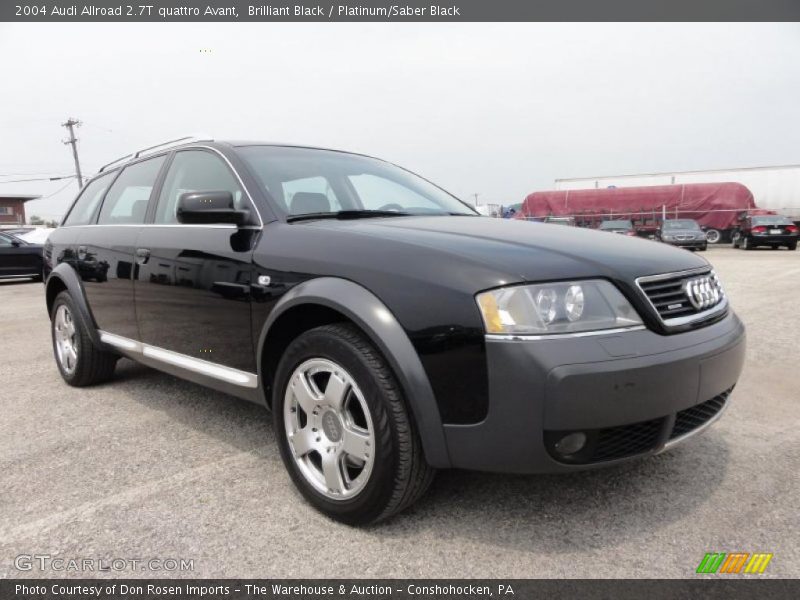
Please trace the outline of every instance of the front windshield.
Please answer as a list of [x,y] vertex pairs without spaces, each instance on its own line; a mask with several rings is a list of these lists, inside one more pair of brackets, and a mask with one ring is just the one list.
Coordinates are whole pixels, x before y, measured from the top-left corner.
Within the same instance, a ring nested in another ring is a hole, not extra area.
[[265,190],[288,216],[323,213],[334,214],[340,211],[387,211],[391,213],[421,215],[478,215],[475,211],[451,195],[427,181],[405,170],[384,161],[357,155],[334,151],[280,146],[248,146],[237,148],[238,152],[259,179]]
[[689,219],[690,220],[671,220],[663,222],[663,230],[674,230],[699,229],[699,225],[693,220]]
[[752,221],[754,225],[785,225],[793,223],[787,218],[780,216],[760,216],[756,217],[752,217]]

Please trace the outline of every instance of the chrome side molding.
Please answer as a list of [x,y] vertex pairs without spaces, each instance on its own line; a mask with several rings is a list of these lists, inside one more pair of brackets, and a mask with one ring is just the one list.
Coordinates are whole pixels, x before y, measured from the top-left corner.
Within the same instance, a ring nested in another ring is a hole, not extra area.
[[222,365],[140,342],[104,331],[99,331],[101,341],[109,345],[131,354],[138,354],[154,360],[229,383],[249,388],[258,388],[258,375]]
[[634,326],[578,332],[543,334],[486,334],[484,339],[492,341],[514,341],[519,342],[539,340],[552,340],[587,337],[624,333],[628,332],[645,330],[647,328],[643,325],[634,325]]

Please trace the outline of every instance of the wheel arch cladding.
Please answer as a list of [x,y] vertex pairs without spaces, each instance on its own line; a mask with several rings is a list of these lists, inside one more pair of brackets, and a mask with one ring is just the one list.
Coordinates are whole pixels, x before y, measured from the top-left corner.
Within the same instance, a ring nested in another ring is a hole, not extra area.
[[79,317],[85,327],[92,342],[98,347],[103,347],[92,315],[87,303],[80,279],[71,267],[65,263],[61,263],[52,270],[46,282],[46,299],[48,315],[52,313],[53,304],[58,294],[66,290],[70,295],[75,305]]
[[[260,333],[257,360],[260,382],[271,382],[271,373],[265,368],[277,364],[285,344],[291,341],[290,333],[337,321],[349,321],[355,324],[370,340],[387,361],[401,386],[418,429],[427,461],[432,467],[445,468],[450,465],[441,418],[431,385],[417,353],[407,335],[395,317],[375,294],[355,283],[341,278],[321,277],[304,282],[294,287],[282,297],[271,311]],[[269,350],[274,342],[278,350]],[[297,319],[292,317],[301,317],[298,330]]]

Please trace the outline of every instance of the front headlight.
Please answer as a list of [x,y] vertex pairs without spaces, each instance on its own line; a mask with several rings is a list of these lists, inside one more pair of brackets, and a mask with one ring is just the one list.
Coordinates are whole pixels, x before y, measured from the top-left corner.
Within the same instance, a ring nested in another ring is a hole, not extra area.
[[590,280],[516,286],[497,289],[477,294],[476,299],[485,324],[486,332],[490,334],[529,335],[582,332],[620,328],[643,325],[635,310],[619,291],[609,282],[601,280]]
[[667,241],[671,241],[675,239],[673,235],[666,234],[662,236],[662,239]]

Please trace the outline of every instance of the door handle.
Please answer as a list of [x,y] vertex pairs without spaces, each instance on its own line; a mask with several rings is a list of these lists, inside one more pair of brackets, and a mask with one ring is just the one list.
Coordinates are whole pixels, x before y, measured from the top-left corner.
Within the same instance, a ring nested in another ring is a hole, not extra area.
[[147,263],[149,259],[150,255],[150,250],[145,248],[137,248],[136,251],[136,260],[137,264],[143,265]]

